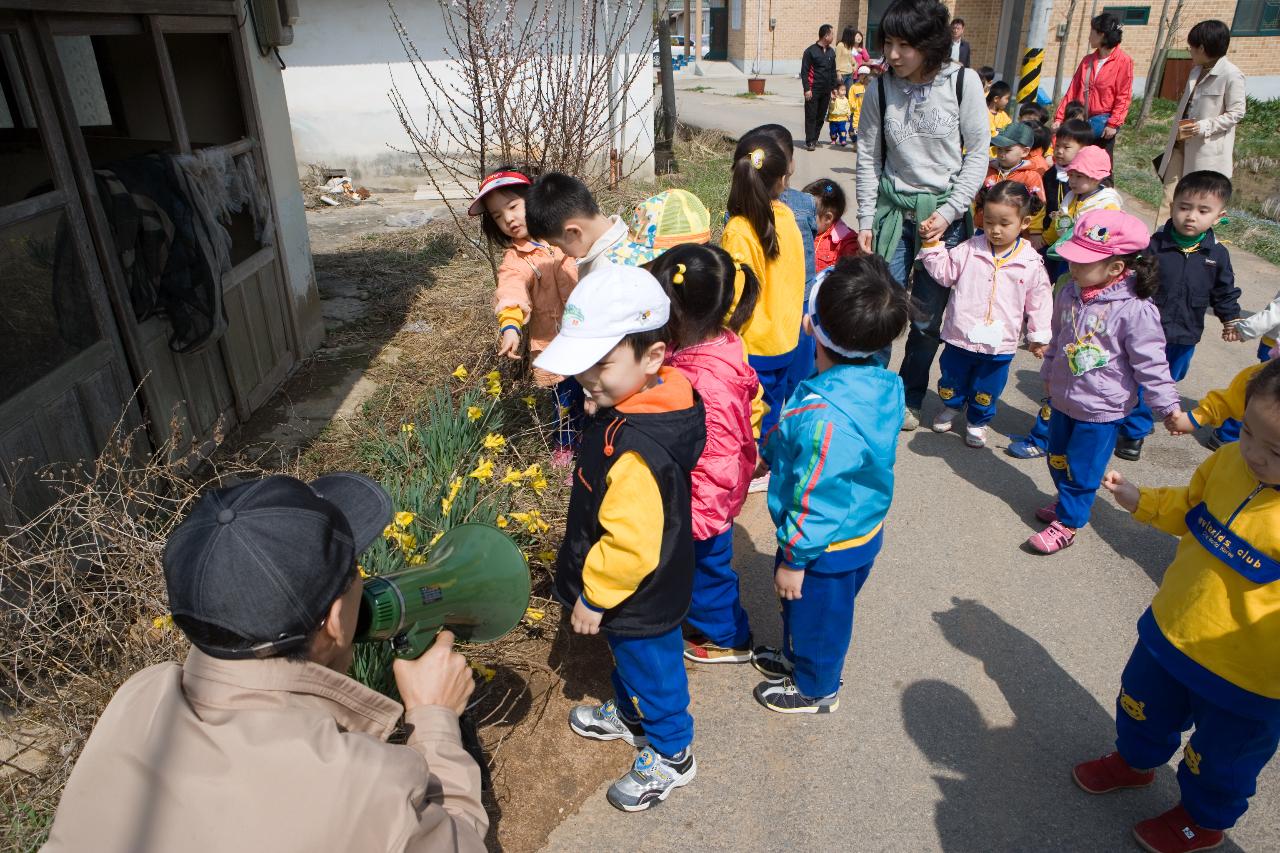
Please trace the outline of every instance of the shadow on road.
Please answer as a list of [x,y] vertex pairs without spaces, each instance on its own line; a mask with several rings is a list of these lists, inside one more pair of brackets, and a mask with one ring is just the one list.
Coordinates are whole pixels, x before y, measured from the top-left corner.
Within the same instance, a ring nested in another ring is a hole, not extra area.
[[[983,663],[985,674],[996,683],[1015,718],[1012,726],[992,727],[966,692],[942,680],[921,680],[908,686],[901,697],[905,730],[932,764],[945,772],[933,777],[943,797],[935,812],[940,846],[944,851],[1064,851],[1137,849],[1129,841],[1132,824],[1170,808],[1179,798],[1173,769],[1164,766],[1150,788],[1101,796],[1085,795],[1069,778],[1073,764],[1113,749],[1114,725],[1112,714],[1054,660],[1040,643],[977,601],[953,599],[953,608],[933,615],[949,644]],[[1239,851],[1229,840],[1224,850]]]
[[[1013,461],[996,448],[977,450],[966,447],[960,434],[950,433],[938,434],[921,430],[914,434],[907,447],[918,455],[942,459],[960,476],[984,492],[994,495],[1004,501],[1015,515],[1027,524],[1028,535],[1043,526],[1033,516],[1035,510],[1054,501],[1055,495],[1051,492],[1046,493],[1027,471],[1046,464],[1044,459]],[[1118,554],[1131,558],[1155,584],[1159,584],[1176,549],[1177,539],[1132,520],[1129,514],[1113,505],[1105,495],[1100,495],[1093,507],[1090,523],[1084,535],[1091,530]]]

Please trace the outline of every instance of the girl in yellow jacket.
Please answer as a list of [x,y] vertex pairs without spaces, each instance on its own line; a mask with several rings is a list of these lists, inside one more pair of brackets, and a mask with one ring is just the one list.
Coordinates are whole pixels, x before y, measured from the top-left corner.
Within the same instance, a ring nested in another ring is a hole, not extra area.
[[[513,359],[522,359],[522,338],[527,337],[531,358],[539,355],[556,335],[565,304],[577,281],[576,259],[566,257],[558,248],[530,239],[525,223],[524,201],[532,182],[528,176],[505,166],[485,176],[467,213],[472,216],[482,216],[481,227],[490,244],[505,249],[497,274],[493,305],[499,328],[498,354]],[[553,454],[553,463],[562,468],[571,464],[580,429],[583,398],[581,387],[573,377],[562,377],[534,368],[534,379],[539,386],[556,389],[558,414],[557,447]]]
[[787,183],[790,163],[786,155],[770,136],[750,134],[742,139],[735,150],[731,185],[727,205],[728,219],[720,243],[736,261],[750,265],[760,283],[760,295],[751,318],[740,330],[750,365],[757,371],[767,409],[760,429],[763,437],[776,422],[789,392],[788,375],[799,341],[805,280],[804,250],[800,231],[792,211],[778,199]]
[[1274,360],[1259,370],[1248,384],[1241,440],[1223,447],[1202,463],[1187,487],[1139,489],[1113,470],[1103,484],[1136,519],[1181,537],[1177,552],[1151,605],[1138,622],[1139,640],[1123,673],[1117,707],[1117,752],[1077,766],[1072,774],[1082,789],[1096,794],[1149,784],[1182,743],[1182,732],[1194,727],[1177,772],[1182,802],[1165,814],[1138,824],[1133,830],[1146,849],[1162,853],[1211,849],[1245,811],[1260,772],[1274,754],[1280,739],[1280,364]]

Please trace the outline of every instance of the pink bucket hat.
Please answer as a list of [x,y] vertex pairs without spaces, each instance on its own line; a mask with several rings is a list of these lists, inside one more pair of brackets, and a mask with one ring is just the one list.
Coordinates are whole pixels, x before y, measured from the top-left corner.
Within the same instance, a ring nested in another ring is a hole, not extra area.
[[1100,180],[1110,175],[1112,171],[1111,158],[1104,149],[1094,145],[1088,145],[1081,149],[1067,167],[1067,172],[1076,171],[1094,180]]
[[1118,255],[1126,255],[1144,251],[1150,243],[1150,234],[1143,222],[1134,216],[1119,210],[1097,210],[1084,213],[1075,221],[1071,238],[1057,248],[1058,253],[1064,260],[1081,264],[1090,263]]

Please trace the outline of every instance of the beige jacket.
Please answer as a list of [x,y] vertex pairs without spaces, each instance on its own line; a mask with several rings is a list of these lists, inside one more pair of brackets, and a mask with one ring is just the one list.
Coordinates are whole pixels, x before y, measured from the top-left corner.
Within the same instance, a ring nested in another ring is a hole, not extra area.
[[351,851],[483,851],[488,820],[480,800],[479,767],[462,748],[456,714],[440,706],[417,707],[404,717],[411,730],[406,747],[387,743],[403,711],[400,705],[339,673],[316,664],[281,660],[222,661],[192,649],[184,667],[170,661],[138,672],[115,694],[93,731],[65,789],[45,851],[94,851],[98,853],[146,851],[258,851]]
[[[1202,70],[1199,66],[1193,68],[1178,105],[1164,152],[1160,174],[1162,180],[1172,180],[1197,170],[1213,170],[1228,177],[1232,176],[1235,127],[1245,117],[1246,107],[1245,79],[1243,73],[1224,57],[1217,61],[1200,82]],[[1185,114],[1188,119],[1198,120],[1197,133],[1183,143],[1182,175],[1165,175],[1176,140],[1179,120]]]
[[605,255],[608,251],[626,241],[629,233],[627,224],[616,214],[609,217],[611,224],[610,228],[599,238],[590,247],[586,256],[577,260],[577,277],[579,281],[589,275],[598,264],[607,264],[612,262]]

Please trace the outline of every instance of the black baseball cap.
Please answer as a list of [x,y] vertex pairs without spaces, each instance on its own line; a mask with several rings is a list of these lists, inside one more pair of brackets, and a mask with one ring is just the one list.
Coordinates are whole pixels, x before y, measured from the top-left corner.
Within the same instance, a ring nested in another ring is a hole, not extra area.
[[214,625],[246,640],[233,648],[192,640],[204,652],[218,658],[264,658],[283,654],[306,642],[346,587],[357,558],[381,533],[392,518],[391,498],[377,482],[355,473],[333,473],[308,483],[282,474],[205,493],[169,538],[164,549],[163,562],[171,614]]

